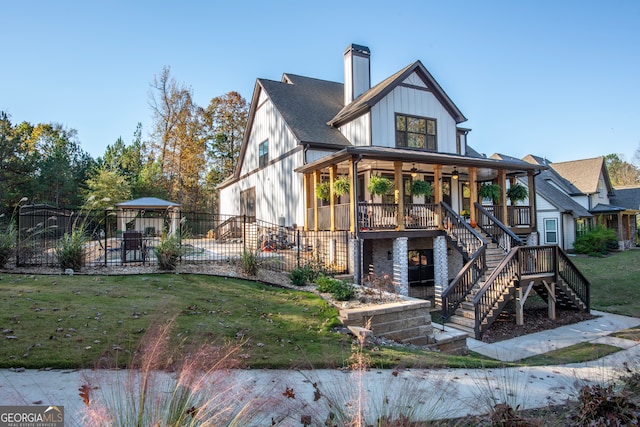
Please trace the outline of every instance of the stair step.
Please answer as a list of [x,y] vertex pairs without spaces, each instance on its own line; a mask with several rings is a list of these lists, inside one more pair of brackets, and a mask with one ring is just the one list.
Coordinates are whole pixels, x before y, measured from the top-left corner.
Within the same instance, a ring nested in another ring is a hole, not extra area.
[[473,330],[475,326],[475,320],[460,316],[456,315],[453,315],[447,320],[451,323],[465,327],[470,329]]
[[445,323],[445,325],[451,328],[464,332],[471,338],[475,338],[475,333],[474,328],[469,328],[458,324],[450,323]]

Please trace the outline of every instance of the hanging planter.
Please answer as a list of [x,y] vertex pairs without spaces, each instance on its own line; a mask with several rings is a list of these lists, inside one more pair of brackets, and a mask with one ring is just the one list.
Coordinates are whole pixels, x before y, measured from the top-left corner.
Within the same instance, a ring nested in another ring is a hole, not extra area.
[[501,194],[501,187],[497,184],[490,184],[486,183],[481,185],[478,191],[478,195],[484,199],[490,199],[494,204],[498,204],[500,200]]
[[511,201],[511,205],[515,206],[518,201],[522,201],[526,199],[528,195],[527,188],[523,185],[519,183],[515,183],[515,184],[509,187],[506,194],[510,201]]
[[315,189],[315,193],[317,198],[324,201],[329,201],[330,197],[330,185],[327,181],[323,183],[317,183]]
[[414,180],[411,185],[411,195],[424,195],[427,199],[430,198],[433,192],[433,188],[430,182],[422,180]]
[[336,179],[333,184],[334,192],[334,194],[338,196],[342,196],[348,194],[350,190],[350,186],[348,178],[343,176]]
[[390,179],[383,177],[379,175],[375,175],[370,178],[368,188],[369,192],[373,195],[384,195],[388,193],[393,187],[393,183]]

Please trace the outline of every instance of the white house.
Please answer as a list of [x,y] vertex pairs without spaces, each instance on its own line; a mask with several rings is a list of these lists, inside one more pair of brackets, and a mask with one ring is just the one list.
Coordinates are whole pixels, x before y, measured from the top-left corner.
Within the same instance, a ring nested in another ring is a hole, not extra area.
[[[508,183],[520,178],[535,190],[535,176],[549,167],[520,160],[486,158],[467,145],[469,129],[459,126],[467,120],[420,60],[413,62],[372,87],[370,79],[370,49],[352,43],[344,52],[344,84],[285,73],[280,81],[257,79],[253,95],[247,127],[237,167],[233,175],[220,185],[220,213],[244,215],[317,233],[349,232],[350,270],[358,281],[369,274],[389,273],[402,293],[434,297],[437,303],[456,308],[483,275],[492,270],[486,260],[487,240],[494,240],[501,258],[526,241],[537,243],[537,231],[535,199],[520,206],[508,206],[505,195]],[[478,190],[484,182],[496,183],[501,190],[499,198],[489,205],[482,206]],[[347,191],[339,196],[337,181],[347,182]],[[390,184],[388,191],[378,192],[382,184]],[[326,191],[322,200],[319,196],[318,188]],[[418,186],[428,191],[417,194]],[[451,292],[457,295],[451,304]]]

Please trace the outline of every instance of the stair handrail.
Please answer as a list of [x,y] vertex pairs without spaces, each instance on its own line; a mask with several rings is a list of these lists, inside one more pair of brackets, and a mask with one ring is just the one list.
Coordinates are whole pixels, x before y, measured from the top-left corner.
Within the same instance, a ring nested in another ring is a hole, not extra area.
[[508,253],[487,279],[482,287],[475,296],[473,302],[475,313],[475,322],[474,331],[476,339],[480,339],[482,335],[491,325],[495,319],[488,316],[494,309],[497,303],[514,281],[518,281],[520,274],[519,247],[514,247]]
[[588,312],[590,309],[590,283],[582,273],[578,269],[575,265],[561,248],[557,247],[557,270],[558,274],[566,284],[582,301],[585,305]]
[[492,214],[479,203],[477,201],[474,205],[478,216],[477,222],[479,227],[488,234],[499,247],[506,252],[510,251],[512,247],[519,246],[523,246],[524,242],[514,233]]
[[446,202],[441,202],[443,214],[443,224],[445,227],[447,236],[451,243],[460,247],[468,260],[447,288],[443,292],[441,296],[442,310],[442,319],[447,319],[453,314],[483,275],[486,270],[486,250],[487,244],[483,237],[449,206]]
[[475,230],[465,219],[456,212],[445,202],[441,202],[443,216],[443,226],[448,236],[454,244],[456,244],[465,256],[465,260],[470,260],[477,251],[486,243],[482,235]]

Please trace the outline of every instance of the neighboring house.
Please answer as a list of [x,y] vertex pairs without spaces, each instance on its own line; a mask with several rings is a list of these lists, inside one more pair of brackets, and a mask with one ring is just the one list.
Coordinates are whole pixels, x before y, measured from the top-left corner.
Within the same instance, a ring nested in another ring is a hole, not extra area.
[[621,207],[625,209],[621,214],[622,218],[621,223],[620,234],[625,241],[626,247],[631,248],[640,244],[640,233],[638,228],[640,217],[640,186],[626,186],[614,188],[614,194],[610,200],[613,205]]
[[[460,127],[467,119],[420,61],[412,63],[374,86],[370,83],[370,50],[365,46],[351,45],[344,52],[345,84],[285,73],[280,81],[257,79],[244,139],[235,173],[220,185],[220,212],[247,216],[329,235],[338,231],[350,232],[349,267],[357,282],[368,274],[389,273],[402,294],[435,297],[448,317],[489,269],[485,256],[486,238],[495,241],[501,258],[523,242],[518,235],[535,244],[537,233],[535,198],[517,206],[507,205],[505,194],[508,183],[520,178],[535,192],[535,176],[549,167],[520,160],[491,159],[479,154],[467,145],[469,129]],[[483,207],[477,191],[484,182],[494,182],[501,188],[498,200]],[[335,184],[339,178],[348,182],[348,192],[338,197]],[[379,193],[371,185],[387,177],[390,188]],[[461,217],[463,212],[486,233],[485,239]],[[417,195],[412,189],[426,181],[432,191]],[[326,201],[317,198],[316,187],[327,187]],[[499,312],[486,305],[492,316]],[[513,287],[513,279],[504,286]],[[539,277],[531,282],[540,284]]]
[[575,239],[583,233],[590,230],[595,223],[599,223],[615,231],[618,237],[619,247],[622,250],[635,246],[635,218],[638,212],[638,205],[634,208],[624,205],[627,198],[616,198],[617,191],[611,185],[604,157],[600,157],[564,162],[552,162],[536,156],[528,155],[523,159],[529,163],[549,166],[548,170],[543,171],[536,177],[537,211],[541,243],[548,244],[557,244],[565,250],[572,250]]

